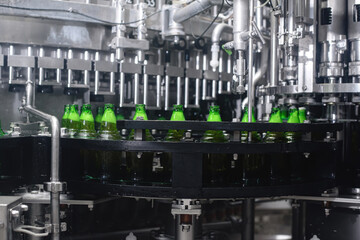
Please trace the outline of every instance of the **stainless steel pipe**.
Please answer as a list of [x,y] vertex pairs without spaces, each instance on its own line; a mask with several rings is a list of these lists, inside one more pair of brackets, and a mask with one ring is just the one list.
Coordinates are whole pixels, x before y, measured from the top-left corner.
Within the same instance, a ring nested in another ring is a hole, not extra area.
[[[33,85],[32,81],[27,81],[26,86],[26,101],[23,106],[22,109],[26,112],[35,116],[39,118],[50,122],[51,128],[51,180],[50,178],[51,183],[59,183],[60,180],[59,175],[59,166],[60,158],[59,160],[60,142],[60,124],[58,119],[54,116],[50,115],[38,110],[33,107]],[[51,193],[51,214],[52,236],[52,240],[60,240],[60,193],[55,191]]]

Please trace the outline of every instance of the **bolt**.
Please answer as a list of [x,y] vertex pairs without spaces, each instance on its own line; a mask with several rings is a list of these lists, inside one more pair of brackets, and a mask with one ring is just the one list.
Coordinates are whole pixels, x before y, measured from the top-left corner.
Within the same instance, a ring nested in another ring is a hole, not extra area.
[[307,86],[305,84],[303,87],[304,92],[305,91],[307,90]]
[[20,216],[20,212],[17,210],[12,210],[11,213],[12,217],[17,218]]
[[27,205],[22,204],[21,207],[22,210],[24,211],[28,211],[28,209],[29,209]]

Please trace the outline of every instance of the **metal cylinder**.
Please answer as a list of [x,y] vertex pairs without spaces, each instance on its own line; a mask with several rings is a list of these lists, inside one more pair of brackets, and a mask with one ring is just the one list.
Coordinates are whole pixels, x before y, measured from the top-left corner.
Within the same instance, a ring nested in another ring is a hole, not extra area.
[[249,22],[249,1],[247,0],[234,0],[233,7],[234,12],[233,17],[233,32],[234,46],[235,50],[246,50],[247,41],[243,39],[243,35],[247,32],[248,32],[250,23]]
[[325,1],[319,0],[319,10],[318,17],[319,15],[318,23],[319,21],[318,30],[318,41],[320,42],[331,41],[335,41],[340,40],[340,35],[346,35],[346,28],[343,26],[346,26],[346,4],[339,4],[339,0],[329,0]]
[[176,218],[176,230],[175,228],[176,234],[176,240],[195,240],[195,215],[177,215]]
[[348,18],[347,25],[348,26],[347,31],[348,29],[348,39],[351,41],[360,39],[360,0],[348,0],[348,10],[347,8],[348,14],[347,13]]
[[271,57],[270,61],[271,65],[270,72],[270,86],[272,87],[277,86],[278,82],[278,39],[277,37],[279,24],[277,16],[276,17],[274,13],[271,13]]

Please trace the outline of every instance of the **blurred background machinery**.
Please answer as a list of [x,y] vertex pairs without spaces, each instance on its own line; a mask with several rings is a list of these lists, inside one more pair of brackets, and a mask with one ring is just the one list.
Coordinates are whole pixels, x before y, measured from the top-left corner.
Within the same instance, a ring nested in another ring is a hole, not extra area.
[[[160,240],[227,239],[308,239],[359,239],[360,151],[360,0],[354,0],[40,0],[0,0],[0,240],[69,239],[156,239]],[[67,104],[77,111],[75,105],[96,109],[106,104],[107,110],[116,106],[117,121],[102,118],[103,126],[98,129],[98,135],[83,137],[59,121]],[[183,105],[185,120],[168,121],[172,111],[181,111]],[[107,173],[99,178],[90,176],[89,171]],[[216,106],[220,106],[222,122],[214,119],[219,110]],[[147,114],[140,115],[142,105],[146,106]],[[303,119],[291,117],[299,111]],[[111,136],[111,123],[117,133]],[[274,117],[281,111],[281,121]]]

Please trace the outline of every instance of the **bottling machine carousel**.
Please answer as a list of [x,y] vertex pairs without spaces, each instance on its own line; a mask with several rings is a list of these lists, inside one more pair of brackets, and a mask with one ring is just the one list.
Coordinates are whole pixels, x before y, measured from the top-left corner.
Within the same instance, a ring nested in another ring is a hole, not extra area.
[[[0,240],[45,239],[128,239],[188,240],[203,239],[302,239],[351,240],[359,238],[360,176],[360,0],[352,0],[65,0],[0,0]],[[99,107],[105,104],[109,110],[114,104],[124,117],[113,121],[103,119],[97,137],[83,137],[59,121],[65,104]],[[276,109],[290,109],[297,113],[297,107],[304,112],[305,122],[275,122],[272,115]],[[183,105],[187,121],[159,120],[169,118],[174,107]],[[205,120],[209,106],[220,105],[222,120]],[[134,108],[144,105],[148,113],[130,120]],[[178,141],[168,141],[166,136],[172,131],[182,134]],[[109,132],[112,125],[118,138],[100,132],[106,128]],[[206,134],[222,140],[204,141]],[[260,229],[265,220],[271,225]],[[279,210],[278,203],[286,208]]]

